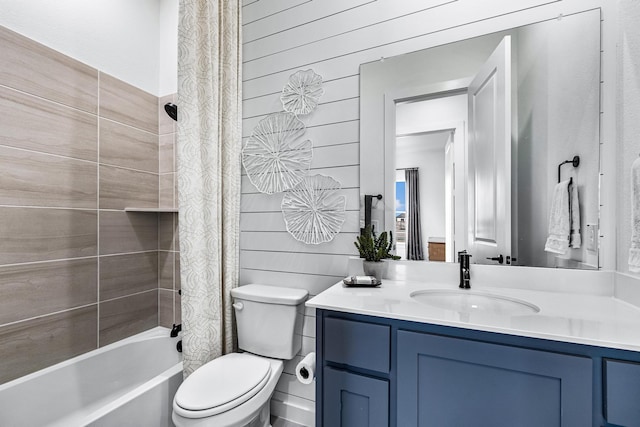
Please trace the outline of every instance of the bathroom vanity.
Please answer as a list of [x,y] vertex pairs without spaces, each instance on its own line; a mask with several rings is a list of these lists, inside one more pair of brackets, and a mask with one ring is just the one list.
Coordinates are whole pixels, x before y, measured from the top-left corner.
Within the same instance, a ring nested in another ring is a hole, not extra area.
[[[316,426],[546,426],[580,427],[589,426],[640,426],[640,309],[603,291],[564,289],[531,290],[524,288],[473,286],[471,290],[458,290],[455,280],[385,280],[380,288],[346,288],[340,282],[306,303],[317,310],[317,350]],[[539,270],[522,268],[520,274]]]

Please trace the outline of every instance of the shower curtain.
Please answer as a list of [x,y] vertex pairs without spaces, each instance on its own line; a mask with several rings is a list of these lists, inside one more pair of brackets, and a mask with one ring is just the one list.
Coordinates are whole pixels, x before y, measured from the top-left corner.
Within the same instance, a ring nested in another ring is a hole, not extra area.
[[185,378],[204,363],[234,350],[235,344],[230,291],[238,284],[241,145],[241,7],[238,0],[181,0],[179,8],[178,53],[178,112],[177,137],[179,226],[181,273],[184,374]]
[[406,260],[424,260],[423,248],[421,231],[420,212],[419,174],[418,168],[405,169],[405,178],[407,190],[407,199],[408,203],[407,210],[407,221],[408,223],[406,241],[407,253]]

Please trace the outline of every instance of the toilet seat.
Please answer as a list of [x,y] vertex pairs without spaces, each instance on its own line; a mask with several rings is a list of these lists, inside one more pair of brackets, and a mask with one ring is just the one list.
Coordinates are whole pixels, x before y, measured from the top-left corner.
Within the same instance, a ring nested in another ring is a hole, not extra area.
[[271,373],[271,364],[267,359],[247,353],[232,353],[216,359],[202,366],[185,380],[178,390],[174,398],[174,412],[186,418],[202,418],[212,416],[233,409],[250,399],[260,391],[268,381]]

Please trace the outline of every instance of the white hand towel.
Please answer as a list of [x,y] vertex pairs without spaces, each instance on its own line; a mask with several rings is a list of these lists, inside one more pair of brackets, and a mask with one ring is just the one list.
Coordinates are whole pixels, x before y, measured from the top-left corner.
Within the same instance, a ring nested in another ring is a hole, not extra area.
[[569,246],[570,224],[570,206],[569,179],[556,185],[554,189],[551,204],[548,233],[549,233],[545,246],[545,251],[560,254],[565,254]]
[[580,232],[581,228],[580,215],[579,199],[578,194],[578,186],[573,182],[570,186],[570,208],[571,214],[570,221],[571,219],[570,228],[571,230],[569,247],[576,249],[581,247],[581,236]]
[[631,169],[631,195],[632,217],[632,223],[631,246],[629,252],[629,258],[628,262],[629,266],[629,271],[636,273],[640,272],[640,157],[633,162]]

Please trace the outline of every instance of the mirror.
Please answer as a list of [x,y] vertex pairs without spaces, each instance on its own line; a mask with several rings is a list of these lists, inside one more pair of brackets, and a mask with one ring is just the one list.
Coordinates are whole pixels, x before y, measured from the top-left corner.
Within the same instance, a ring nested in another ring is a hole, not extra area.
[[[362,195],[383,195],[381,200],[373,199],[371,212],[365,215],[377,230],[393,230],[397,240],[396,253],[406,259],[455,262],[457,251],[468,250],[474,263],[593,269],[598,268],[600,126],[600,10],[593,10],[363,64],[360,68],[360,186]],[[549,243],[559,235],[564,247],[558,249]],[[572,160],[579,155],[579,165]]]

